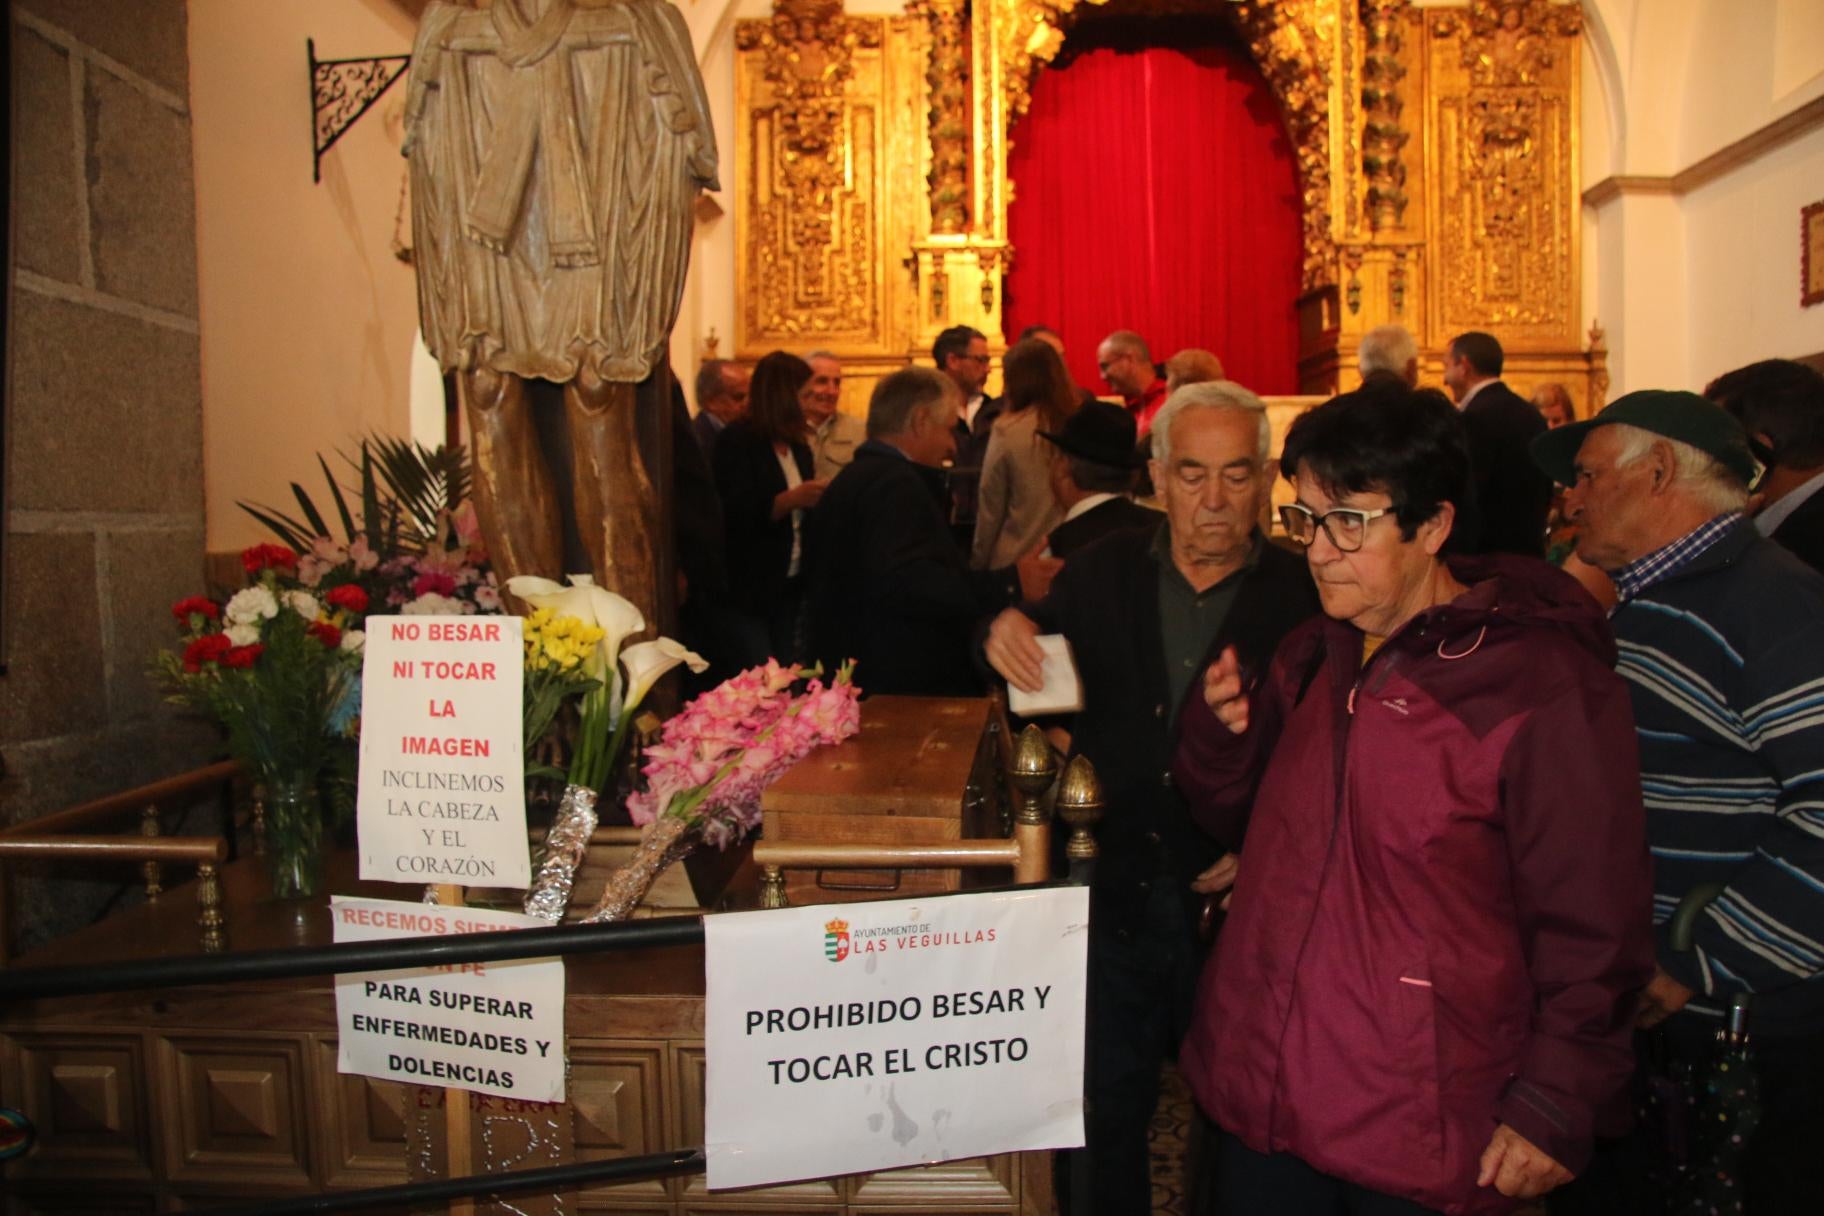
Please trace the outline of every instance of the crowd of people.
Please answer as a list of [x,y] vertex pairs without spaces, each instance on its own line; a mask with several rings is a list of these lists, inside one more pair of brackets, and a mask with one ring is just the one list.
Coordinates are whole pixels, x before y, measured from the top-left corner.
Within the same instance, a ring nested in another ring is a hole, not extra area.
[[[971,328],[944,331],[931,362],[880,379],[864,423],[838,411],[841,365],[829,353],[767,355],[751,375],[711,362],[699,376],[697,432],[720,495],[729,583],[723,627],[698,647],[736,666],[765,657],[858,661],[857,682],[871,693],[971,695],[995,679],[1034,692],[1045,682],[1041,634],[1064,635],[1084,699],[1057,737],[1096,766],[1106,801],[1093,894],[1087,1141],[1062,1187],[1077,1216],[1151,1212],[1147,1134],[1165,1061],[1176,1057],[1201,1110],[1193,1207],[1220,1213],[1497,1213],[1541,1198],[1552,1214],[1670,1212],[1680,1188],[1717,1174],[1755,1216],[1815,1211],[1824,1185],[1824,696],[1824,375],[1775,359],[1723,374],[1702,391],[1633,391],[1585,419],[1561,385],[1522,398],[1502,381],[1504,350],[1491,334],[1462,333],[1443,351],[1442,390],[1420,386],[1421,353],[1409,332],[1388,325],[1360,344],[1361,385],[1299,415],[1274,462],[1265,404],[1202,350],[1155,362],[1140,334],[1117,330],[1096,351],[1114,405],[1072,383],[1057,333],[1029,329],[1005,353],[1002,398],[987,396],[988,341]],[[1752,1032],[1757,1115],[1718,1172],[1699,1090],[1730,1019]],[[1276,540],[1264,524],[1274,477],[1292,486]]]

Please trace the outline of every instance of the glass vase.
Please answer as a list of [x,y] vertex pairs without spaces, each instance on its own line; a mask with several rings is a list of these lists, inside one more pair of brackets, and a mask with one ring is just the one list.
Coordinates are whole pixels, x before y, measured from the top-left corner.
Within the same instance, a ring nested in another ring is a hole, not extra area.
[[306,899],[319,893],[323,883],[324,857],[323,820],[315,774],[307,776],[290,775],[266,779],[265,824],[266,859],[273,897],[280,900]]

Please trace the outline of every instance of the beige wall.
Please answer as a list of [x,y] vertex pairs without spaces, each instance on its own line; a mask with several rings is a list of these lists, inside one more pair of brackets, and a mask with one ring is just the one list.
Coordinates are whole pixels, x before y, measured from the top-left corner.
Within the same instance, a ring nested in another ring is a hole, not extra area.
[[[1596,189],[1596,201],[1585,207],[1585,309],[1608,328],[1614,394],[1645,387],[1700,387],[1719,373],[1758,359],[1824,352],[1824,306],[1799,307],[1799,210],[1824,195],[1824,7],[1815,0],[1583,0],[1586,25],[1582,182]],[[1800,114],[1812,117],[1781,142],[1756,143],[1773,124]],[[1739,151],[1719,165],[1707,158]],[[1602,188],[1609,179],[1620,179],[1619,191]]]
[[410,358],[417,321],[413,272],[391,252],[405,164],[398,151],[405,82],[401,80],[324,156],[321,184],[312,184],[307,37],[323,59],[409,54],[415,22],[389,0],[189,0],[190,99],[195,142],[196,234],[201,331],[208,545],[211,551],[238,548],[262,538],[262,529],[235,506],[237,499],[290,505],[289,481],[298,480],[324,501],[316,452],[330,454],[366,431],[408,435]]

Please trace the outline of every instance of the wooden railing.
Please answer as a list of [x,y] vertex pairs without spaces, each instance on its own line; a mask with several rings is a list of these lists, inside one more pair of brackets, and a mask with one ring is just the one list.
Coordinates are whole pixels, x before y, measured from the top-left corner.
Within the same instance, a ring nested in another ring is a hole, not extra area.
[[[943,843],[875,844],[758,841],[752,856],[761,873],[761,907],[787,907],[785,871],[791,869],[955,868],[962,869],[1007,868],[1016,884],[1041,883],[1051,878],[1051,814],[1046,801],[1055,792],[1055,810],[1072,829],[1066,851],[1072,881],[1086,882],[1094,864],[1097,848],[1091,831],[1103,811],[1099,783],[1087,758],[1072,758],[1061,776],[1056,752],[1037,725],[1028,724],[1010,749],[1004,742],[993,752],[1017,798],[1010,836]],[[1002,718],[998,735],[1004,740],[1012,737]],[[995,714],[1002,712],[997,699]]]
[[[219,870],[231,854],[225,836],[163,836],[160,816],[192,806],[211,790],[226,789],[241,771],[237,764],[228,760],[42,816],[0,832],[0,966],[11,954],[10,897],[4,863],[13,860],[112,862],[139,866],[147,899],[158,899],[164,891],[164,868],[168,865],[195,865],[197,874],[198,923],[202,950],[216,953],[224,947]],[[138,822],[138,834],[110,834],[87,830],[111,827],[134,817]]]

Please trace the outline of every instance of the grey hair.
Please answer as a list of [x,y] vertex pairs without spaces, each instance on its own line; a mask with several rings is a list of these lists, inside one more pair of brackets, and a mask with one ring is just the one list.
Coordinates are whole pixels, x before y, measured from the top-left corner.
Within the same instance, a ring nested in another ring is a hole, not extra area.
[[1630,464],[1646,455],[1657,441],[1670,445],[1675,461],[1674,481],[1684,486],[1694,499],[1716,514],[1744,509],[1750,492],[1731,469],[1718,459],[1688,443],[1628,424],[1612,423],[1621,437],[1614,463],[1617,468]]
[[922,411],[946,425],[955,411],[956,385],[947,375],[932,368],[913,365],[903,368],[881,379],[871,394],[865,432],[871,440],[911,431],[916,415]]
[[840,358],[830,350],[820,348],[809,352],[802,357],[807,364],[816,359],[826,359],[840,364]]
[[1264,469],[1271,451],[1271,428],[1265,403],[1253,392],[1240,384],[1229,380],[1216,380],[1181,386],[1169,396],[1152,422],[1151,437],[1153,457],[1163,465],[1170,464],[1170,427],[1181,414],[1195,409],[1227,409],[1250,415],[1257,419],[1258,431],[1257,459]]
[[1413,334],[1403,326],[1395,324],[1377,326],[1364,335],[1358,348],[1358,364],[1361,374],[1366,376],[1376,371],[1386,371],[1405,377],[1410,364],[1418,357],[1418,349]]

